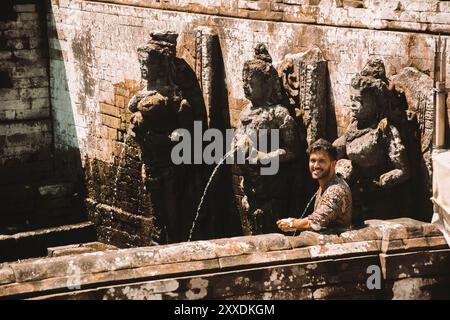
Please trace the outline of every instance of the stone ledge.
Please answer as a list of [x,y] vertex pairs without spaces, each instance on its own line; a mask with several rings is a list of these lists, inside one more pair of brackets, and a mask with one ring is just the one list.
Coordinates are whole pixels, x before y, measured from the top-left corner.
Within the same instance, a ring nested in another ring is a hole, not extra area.
[[385,220],[368,220],[364,223],[370,227],[374,227],[381,231],[383,241],[389,240],[406,239],[422,237],[433,237],[442,235],[438,228],[430,223],[426,223],[409,218],[397,218],[399,219]]
[[[273,265],[257,268],[241,270],[237,269],[231,271],[206,274],[193,275],[168,279],[145,280],[138,283],[120,284],[107,285],[99,288],[82,290],[68,293],[58,293],[37,298],[41,299],[59,299],[63,298],[78,299],[219,299],[229,298],[233,300],[236,296],[244,298],[262,294],[266,298],[275,298],[278,292],[284,291],[291,292],[284,297],[292,299],[297,298],[308,299],[312,298],[312,290],[318,290],[315,298],[325,298],[337,290],[342,283],[347,288],[346,292],[350,295],[354,289],[358,290],[365,281],[366,276],[365,271],[367,265],[378,264],[378,255],[360,257],[332,260],[324,260],[317,262],[307,262],[285,265]],[[322,286],[331,284],[330,290]]]
[[[79,283],[81,287],[93,285],[98,285],[120,281],[133,281],[163,276],[174,276],[188,273],[193,274],[203,271],[210,272],[219,269],[219,264],[216,258],[215,260],[194,261],[172,264],[164,264],[148,267],[125,269],[93,274],[82,274],[79,278]],[[1,290],[0,297],[4,297],[21,295],[25,295],[31,293],[44,293],[62,289],[68,290],[68,285],[73,283],[73,278],[67,276],[65,277],[55,277],[22,283],[10,283],[0,287]]]
[[20,295],[30,291],[43,292],[65,289],[71,276],[69,271],[76,268],[79,273],[82,286],[98,283],[113,283],[120,280],[136,280],[146,278],[191,274],[197,272],[210,273],[215,271],[273,265],[312,260],[317,261],[353,256],[366,256],[381,253],[385,258],[387,252],[430,250],[449,248],[443,237],[432,225],[410,219],[396,219],[386,221],[376,220],[366,221],[367,227],[362,229],[347,231],[340,234],[320,234],[313,232],[302,232],[299,236],[293,237],[277,234],[270,234],[219,239],[207,241],[198,241],[157,246],[103,251],[67,256],[45,258],[5,264],[0,269],[0,296]]

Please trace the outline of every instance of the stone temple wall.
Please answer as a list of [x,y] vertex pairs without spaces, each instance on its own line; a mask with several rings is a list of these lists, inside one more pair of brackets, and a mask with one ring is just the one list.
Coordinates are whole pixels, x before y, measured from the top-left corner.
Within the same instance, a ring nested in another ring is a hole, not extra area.
[[[142,245],[151,241],[148,235],[154,228],[148,197],[141,182],[141,174],[133,145],[124,151],[125,132],[129,125],[130,114],[126,107],[128,100],[138,88],[140,73],[136,50],[137,46],[143,44],[151,31],[170,30],[179,33],[177,55],[186,61],[192,69],[196,70],[198,55],[196,43],[196,28],[204,26],[212,28],[218,35],[225,79],[226,98],[222,102],[223,113],[229,116],[229,126],[236,126],[240,110],[246,102],[241,80],[243,62],[252,57],[254,46],[261,41],[266,44],[276,65],[287,54],[303,51],[316,46],[320,48],[327,62],[329,91],[328,107],[336,125],[331,129],[330,138],[341,135],[348,124],[350,100],[349,92],[350,82],[355,73],[359,72],[370,56],[384,59],[389,79],[406,67],[411,66],[432,77],[434,54],[434,41],[438,33],[449,39],[450,34],[450,2],[425,0],[373,1],[296,0],[248,1],[211,0],[207,1],[182,0],[174,1],[116,0],[103,1],[50,0],[47,17],[50,52],[50,82],[56,151],[65,159],[70,150],[80,150],[87,179],[88,210],[92,219],[102,226],[109,226],[100,230],[104,241],[134,245]],[[447,49],[450,53],[450,40]]]

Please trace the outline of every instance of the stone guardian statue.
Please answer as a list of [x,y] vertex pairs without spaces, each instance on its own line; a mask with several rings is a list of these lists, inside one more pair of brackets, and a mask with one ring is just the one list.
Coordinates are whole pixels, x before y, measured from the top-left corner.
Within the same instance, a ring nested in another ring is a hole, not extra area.
[[[254,59],[244,62],[243,73],[244,93],[249,102],[241,111],[239,123],[233,142],[246,152],[247,160],[255,162],[238,166],[243,176],[243,189],[245,196],[242,201],[245,214],[250,229],[248,233],[255,234],[277,232],[276,220],[290,215],[290,199],[292,195],[289,187],[292,183],[293,176],[292,171],[292,165],[299,156],[299,140],[295,121],[286,107],[282,105],[281,84],[277,72],[272,64],[272,59],[264,44],[258,44],[255,49]],[[262,129],[267,129],[270,136],[270,129],[279,129],[279,148],[275,150],[261,150],[259,145],[252,143],[252,135],[257,137]],[[261,159],[275,159],[279,160],[279,169],[277,173],[272,175],[261,175]]]

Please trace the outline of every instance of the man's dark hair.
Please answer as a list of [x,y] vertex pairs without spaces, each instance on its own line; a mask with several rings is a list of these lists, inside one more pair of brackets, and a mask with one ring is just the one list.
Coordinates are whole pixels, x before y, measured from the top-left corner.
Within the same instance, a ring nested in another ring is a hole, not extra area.
[[335,147],[328,141],[324,139],[319,139],[310,145],[307,151],[308,156],[309,156],[314,152],[321,151],[325,151],[328,153],[331,160],[337,160],[337,151]]

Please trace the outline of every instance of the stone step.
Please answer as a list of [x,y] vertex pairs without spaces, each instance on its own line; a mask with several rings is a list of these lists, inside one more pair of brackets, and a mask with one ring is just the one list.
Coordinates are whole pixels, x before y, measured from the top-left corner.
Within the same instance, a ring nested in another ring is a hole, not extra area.
[[47,256],[49,248],[73,244],[87,243],[96,241],[96,232],[94,224],[89,221],[80,223],[49,228],[39,229],[25,232],[21,232],[11,235],[0,235],[0,262],[11,261],[35,257],[42,257]]

